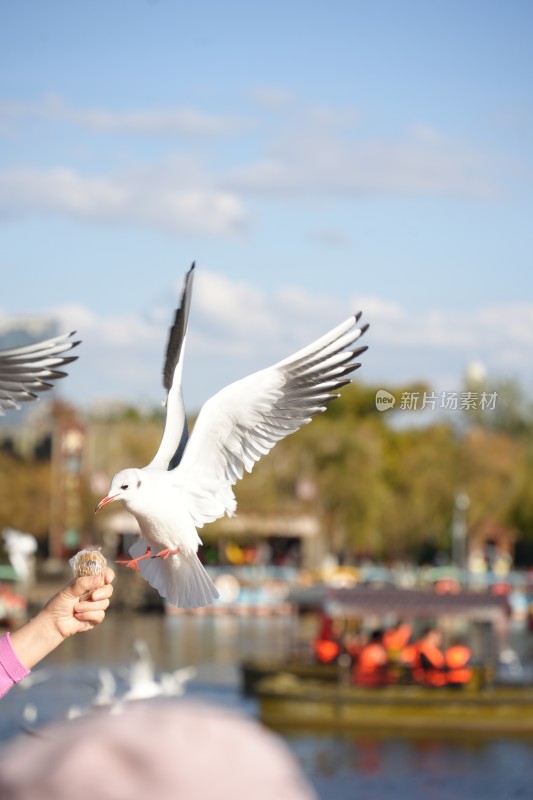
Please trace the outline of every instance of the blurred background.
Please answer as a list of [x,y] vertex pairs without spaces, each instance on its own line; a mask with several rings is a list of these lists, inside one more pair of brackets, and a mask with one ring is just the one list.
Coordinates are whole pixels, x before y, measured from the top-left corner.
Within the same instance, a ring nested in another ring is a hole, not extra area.
[[[100,546],[111,561],[125,552],[137,532],[130,516],[113,508],[95,518],[94,508],[118,468],[149,463],[159,442],[164,418],[161,374],[167,334],[190,262],[197,263],[183,383],[191,424],[204,401],[221,387],[290,354],[359,309],[370,324],[361,369],[324,416],[281,443],[236,488],[240,514],[204,529],[202,557],[220,588],[221,600],[210,613],[171,613],[146,584],[119,570],[114,608],[102,629],[50,657],[50,665],[63,673],[51,703],[34,696],[39,722],[68,712],[73,698],[60,695],[68,683],[91,704],[95,670],[129,665],[139,638],[148,644],[155,669],[200,668],[196,689],[258,710],[238,693],[241,661],[262,653],[284,658],[313,639],[327,592],[340,586],[468,593],[504,597],[509,615],[504,639],[499,640],[496,665],[524,682],[530,678],[533,541],[532,262],[532,8],[529,2],[361,2],[118,0],[114,3],[23,0],[0,7],[0,348],[75,330],[82,341],[68,375],[47,396],[0,418],[0,516],[3,625],[15,626],[69,577],[68,557],[84,546]],[[394,786],[398,797],[428,785],[438,774],[455,775],[454,799],[522,788],[531,746],[501,737],[483,748],[436,743],[430,756],[398,739],[365,743],[331,736],[290,741],[323,796],[350,797],[358,788],[385,797],[401,763],[413,765]],[[11,707],[4,739],[17,733],[28,700],[21,689],[2,701]]]

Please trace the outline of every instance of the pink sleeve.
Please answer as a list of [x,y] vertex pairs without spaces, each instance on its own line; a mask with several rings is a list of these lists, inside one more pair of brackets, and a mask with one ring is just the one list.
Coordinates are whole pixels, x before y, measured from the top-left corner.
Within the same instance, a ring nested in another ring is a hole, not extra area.
[[10,634],[9,632],[0,638],[0,697],[4,696],[14,684],[18,682],[28,675],[30,671],[22,665],[13,650],[10,640]]

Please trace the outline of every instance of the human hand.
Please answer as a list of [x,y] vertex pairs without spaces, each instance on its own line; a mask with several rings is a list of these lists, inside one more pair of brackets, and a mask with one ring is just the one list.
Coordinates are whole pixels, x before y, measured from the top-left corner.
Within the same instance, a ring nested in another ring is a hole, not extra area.
[[87,631],[93,628],[104,620],[113,590],[112,582],[115,577],[114,571],[108,567],[104,574],[104,585],[101,587],[101,576],[85,576],[77,578],[62,589],[47,602],[41,613],[46,614],[64,639],[78,633]]

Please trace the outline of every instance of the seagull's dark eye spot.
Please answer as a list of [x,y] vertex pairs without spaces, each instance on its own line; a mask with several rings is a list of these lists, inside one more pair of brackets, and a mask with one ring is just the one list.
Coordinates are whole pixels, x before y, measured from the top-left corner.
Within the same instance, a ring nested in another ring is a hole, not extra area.
[[137,488],[139,488],[140,487],[142,482],[140,478],[137,483]]
[[123,483],[120,487],[121,490],[126,490],[128,489],[128,485],[126,482],[124,485]]

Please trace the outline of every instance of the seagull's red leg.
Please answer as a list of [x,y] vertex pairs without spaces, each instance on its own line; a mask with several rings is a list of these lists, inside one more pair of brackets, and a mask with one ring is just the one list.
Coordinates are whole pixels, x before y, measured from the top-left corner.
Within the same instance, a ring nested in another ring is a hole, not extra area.
[[146,552],[142,555],[136,558],[125,561],[116,561],[116,563],[133,569],[139,573],[139,569],[138,562],[151,556],[151,548],[152,547],[148,546]]
[[170,548],[165,548],[155,555],[154,554],[153,558],[162,558],[163,560],[167,559],[170,555],[178,554],[180,552],[179,548],[172,549]]

